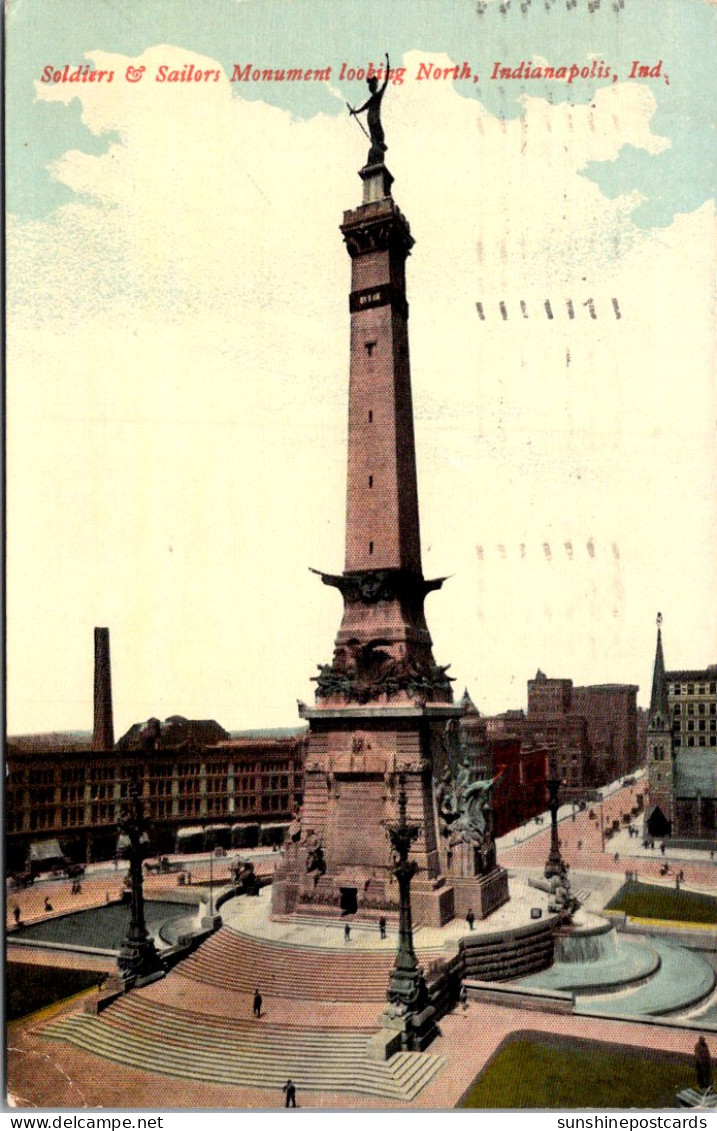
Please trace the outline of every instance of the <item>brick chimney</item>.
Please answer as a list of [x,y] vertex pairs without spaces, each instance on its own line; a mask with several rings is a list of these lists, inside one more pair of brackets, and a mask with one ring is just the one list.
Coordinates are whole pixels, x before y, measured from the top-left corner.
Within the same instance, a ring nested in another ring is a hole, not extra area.
[[96,627],[94,631],[95,658],[94,677],[94,724],[92,750],[108,750],[114,746],[114,737],[111,680],[109,629],[105,627]]

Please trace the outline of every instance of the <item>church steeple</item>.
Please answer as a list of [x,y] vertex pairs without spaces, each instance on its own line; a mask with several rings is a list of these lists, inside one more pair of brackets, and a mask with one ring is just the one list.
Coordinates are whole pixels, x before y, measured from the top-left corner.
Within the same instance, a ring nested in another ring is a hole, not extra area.
[[661,634],[662,614],[658,612],[657,619],[657,638],[649,715],[649,724],[653,727],[660,727],[666,725],[669,715],[665,669]]

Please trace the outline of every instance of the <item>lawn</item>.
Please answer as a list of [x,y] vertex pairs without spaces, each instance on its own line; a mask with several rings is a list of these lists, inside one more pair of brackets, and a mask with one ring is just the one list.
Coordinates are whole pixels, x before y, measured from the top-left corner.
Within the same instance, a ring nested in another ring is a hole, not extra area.
[[100,983],[106,975],[100,972],[12,962],[6,962],[6,1021],[13,1021]]
[[618,910],[635,917],[717,925],[717,899],[703,894],[646,884],[636,881],[627,881],[605,907],[609,910]]
[[696,1086],[696,1078],[692,1058],[676,1054],[641,1051],[628,1047],[534,1033],[509,1038],[472,1084],[457,1106],[463,1108],[497,1109],[522,1108],[544,1109],[627,1108],[671,1108],[675,1106],[675,1094],[683,1088]]

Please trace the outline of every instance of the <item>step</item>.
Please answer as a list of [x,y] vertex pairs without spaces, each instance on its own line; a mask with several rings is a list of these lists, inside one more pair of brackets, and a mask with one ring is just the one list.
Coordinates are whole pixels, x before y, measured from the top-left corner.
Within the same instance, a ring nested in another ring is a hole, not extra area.
[[[232,1047],[240,1040],[243,1051],[249,1051],[255,1048],[262,1052],[271,1047],[284,1048],[291,1041],[297,1047],[324,1048],[328,1039],[318,1030],[299,1031],[290,1036],[274,1032],[267,1026],[259,1026],[253,1031],[243,1030],[216,1032],[200,1029],[188,1019],[184,1024],[147,1020],[140,1020],[132,1016],[113,1016],[106,1014],[104,1019],[109,1026],[130,1034],[143,1033],[150,1039],[157,1039],[157,1024],[162,1024],[162,1038],[165,1042],[191,1048],[196,1046],[197,1037],[201,1036],[203,1047],[222,1051]],[[356,1042],[358,1038],[346,1033],[338,1037],[331,1033],[329,1046],[336,1051],[350,1050],[353,1054],[357,1049]],[[365,1049],[359,1047],[362,1056]]]
[[[223,1014],[211,1014],[183,1005],[176,1005],[143,997],[140,990],[120,999],[102,1015],[106,1018],[116,1010],[125,1010],[161,1019],[163,1025],[173,1018],[195,1025],[233,1032],[255,1031],[258,1023],[256,1019]],[[349,1034],[357,1034],[358,1026],[349,1024],[333,1025],[322,1021],[321,1025],[309,1026],[288,1021],[278,1022],[270,1021],[271,1029],[285,1034],[288,1039],[294,1036],[297,1031],[316,1029],[336,1035]]]
[[290,1032],[288,1049],[286,1034],[265,1029],[265,1040],[257,1048],[248,1048],[244,1040],[237,1046],[237,1036],[244,1038],[244,1032],[228,1034],[229,1040],[221,1044],[216,1033],[212,1044],[207,1044],[205,1031],[194,1026],[190,1034],[191,1043],[175,1045],[163,1025],[162,1010],[157,1010],[157,1028],[147,1033],[144,1025],[125,1030],[93,1015],[73,1014],[54,1021],[41,1032],[44,1038],[63,1040],[96,1055],[151,1072],[217,1083],[280,1089],[289,1075],[302,1090],[356,1092],[404,1101],[414,1098],[444,1064],[442,1058],[428,1053],[399,1053],[385,1064],[365,1059],[366,1037],[358,1035],[343,1042],[338,1056],[333,1033],[314,1030]]
[[123,1043],[117,1042],[111,1029],[89,1015],[78,1015],[78,1023],[52,1025],[42,1034],[50,1038],[61,1039],[97,1055],[151,1072],[216,1083],[280,1089],[288,1075],[304,1090],[335,1090],[375,1094],[397,1099],[403,1098],[403,1093],[384,1066],[352,1057],[346,1065],[336,1064],[324,1057],[318,1066],[314,1052],[305,1060],[292,1052],[278,1059],[266,1054],[255,1064],[243,1057],[240,1049],[235,1055],[220,1058],[213,1055],[208,1057],[194,1047],[179,1052],[136,1035]]

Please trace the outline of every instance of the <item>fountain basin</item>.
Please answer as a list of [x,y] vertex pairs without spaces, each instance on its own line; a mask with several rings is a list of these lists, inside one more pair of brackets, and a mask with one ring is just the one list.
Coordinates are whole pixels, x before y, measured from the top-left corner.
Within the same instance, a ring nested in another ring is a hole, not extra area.
[[594,934],[583,933],[572,936],[564,935],[556,939],[555,962],[549,969],[523,979],[521,984],[544,989],[566,991],[579,995],[614,993],[644,982],[658,972],[662,960],[657,951],[641,941],[621,938],[608,924],[608,929]]
[[517,980],[514,984],[525,988],[574,993],[576,998],[575,1011],[617,1017],[661,1016],[682,1012],[709,997],[715,985],[715,974],[708,962],[696,953],[652,937],[648,940],[640,936],[625,937],[617,934],[611,923],[581,912],[574,925],[557,934],[555,949],[556,960],[551,968]]
[[[54,946],[65,949],[96,950],[114,954],[118,953],[129,927],[130,909],[128,902],[115,902],[58,915],[31,924],[22,924],[7,936],[7,943]],[[148,933],[158,939],[167,922],[181,916],[187,916],[190,912],[196,914],[196,905],[188,902],[144,900],[145,918]]]

